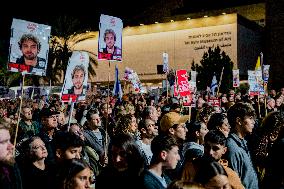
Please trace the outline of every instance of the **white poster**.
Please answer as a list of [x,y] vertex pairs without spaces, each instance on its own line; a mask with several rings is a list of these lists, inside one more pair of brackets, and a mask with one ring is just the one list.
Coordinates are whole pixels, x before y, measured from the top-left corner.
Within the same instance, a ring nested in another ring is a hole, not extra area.
[[197,72],[196,71],[192,71],[191,69],[191,80],[189,81],[194,82],[196,82]]
[[168,53],[165,53],[164,51],[163,56],[163,71],[164,73],[168,73],[169,71],[168,57]]
[[263,65],[263,79],[265,83],[267,83],[269,78],[269,73],[270,65]]
[[114,17],[102,14],[100,17],[99,31],[98,50],[98,59],[101,60],[105,60],[122,61],[122,34],[123,24],[121,19]]
[[44,76],[46,75],[46,70],[48,61],[49,43],[51,28],[50,26],[22,20],[17,19],[13,19],[11,28],[10,49],[9,57],[8,70],[15,72],[21,72],[24,74],[30,74]]
[[239,73],[239,69],[235,69],[237,70],[233,70],[233,87],[239,87],[240,86]]
[[88,83],[87,84],[88,78],[88,77],[89,56],[87,52],[79,51],[74,51],[72,54],[71,58],[69,60],[68,66],[66,72],[64,83],[61,96],[62,97],[62,101],[68,102],[71,98],[73,102],[83,100],[85,100]]

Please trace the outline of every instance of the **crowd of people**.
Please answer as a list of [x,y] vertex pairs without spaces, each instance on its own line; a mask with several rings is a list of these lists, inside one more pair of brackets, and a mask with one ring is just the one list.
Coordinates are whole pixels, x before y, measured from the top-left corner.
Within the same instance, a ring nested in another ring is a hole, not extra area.
[[191,108],[182,106],[182,101],[176,97],[168,97],[166,93],[156,96],[152,94],[125,94],[122,99],[111,96],[106,96],[98,92],[87,96],[85,101],[77,102],[73,109],[70,103],[62,103],[57,95],[36,97],[32,99],[3,99],[0,103],[0,188],[7,189],[21,189],[52,188],[56,189],[111,188],[172,189],[196,189],[200,188],[247,189],[279,189],[284,188],[284,158],[281,152],[284,147],[284,87],[277,93],[274,89],[266,96],[251,96],[230,90],[228,94],[219,94],[220,106],[210,104],[210,95],[206,92],[198,92],[193,99]]

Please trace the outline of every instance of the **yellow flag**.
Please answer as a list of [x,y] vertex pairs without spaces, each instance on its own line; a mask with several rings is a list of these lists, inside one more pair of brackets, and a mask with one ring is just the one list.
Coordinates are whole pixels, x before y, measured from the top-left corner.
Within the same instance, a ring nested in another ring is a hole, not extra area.
[[258,56],[257,63],[256,62],[255,70],[261,70],[260,56]]

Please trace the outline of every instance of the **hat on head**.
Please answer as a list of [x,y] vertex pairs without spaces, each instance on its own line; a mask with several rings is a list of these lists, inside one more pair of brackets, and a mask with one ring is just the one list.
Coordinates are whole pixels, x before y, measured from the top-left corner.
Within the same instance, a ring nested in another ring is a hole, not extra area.
[[186,123],[186,122],[189,118],[189,116],[188,115],[184,115],[182,116],[179,114],[175,112],[170,112],[166,114],[161,118],[160,124],[160,128],[162,132],[166,132],[167,131],[172,127],[177,124],[180,125],[178,124]]
[[50,108],[43,108],[40,112],[40,116],[43,117],[50,117],[50,116],[59,114],[59,112],[55,111],[51,111]]

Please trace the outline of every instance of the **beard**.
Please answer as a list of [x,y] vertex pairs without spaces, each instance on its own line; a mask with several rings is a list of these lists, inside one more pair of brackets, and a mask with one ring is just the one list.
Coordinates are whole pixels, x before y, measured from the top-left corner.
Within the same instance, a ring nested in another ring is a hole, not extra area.
[[35,55],[31,53],[32,54],[26,54],[24,55],[25,59],[29,60],[33,60],[37,57]]
[[13,166],[15,163],[16,162],[14,156],[12,155],[8,156],[7,158],[0,160],[0,162],[2,162],[4,164],[11,166]]

